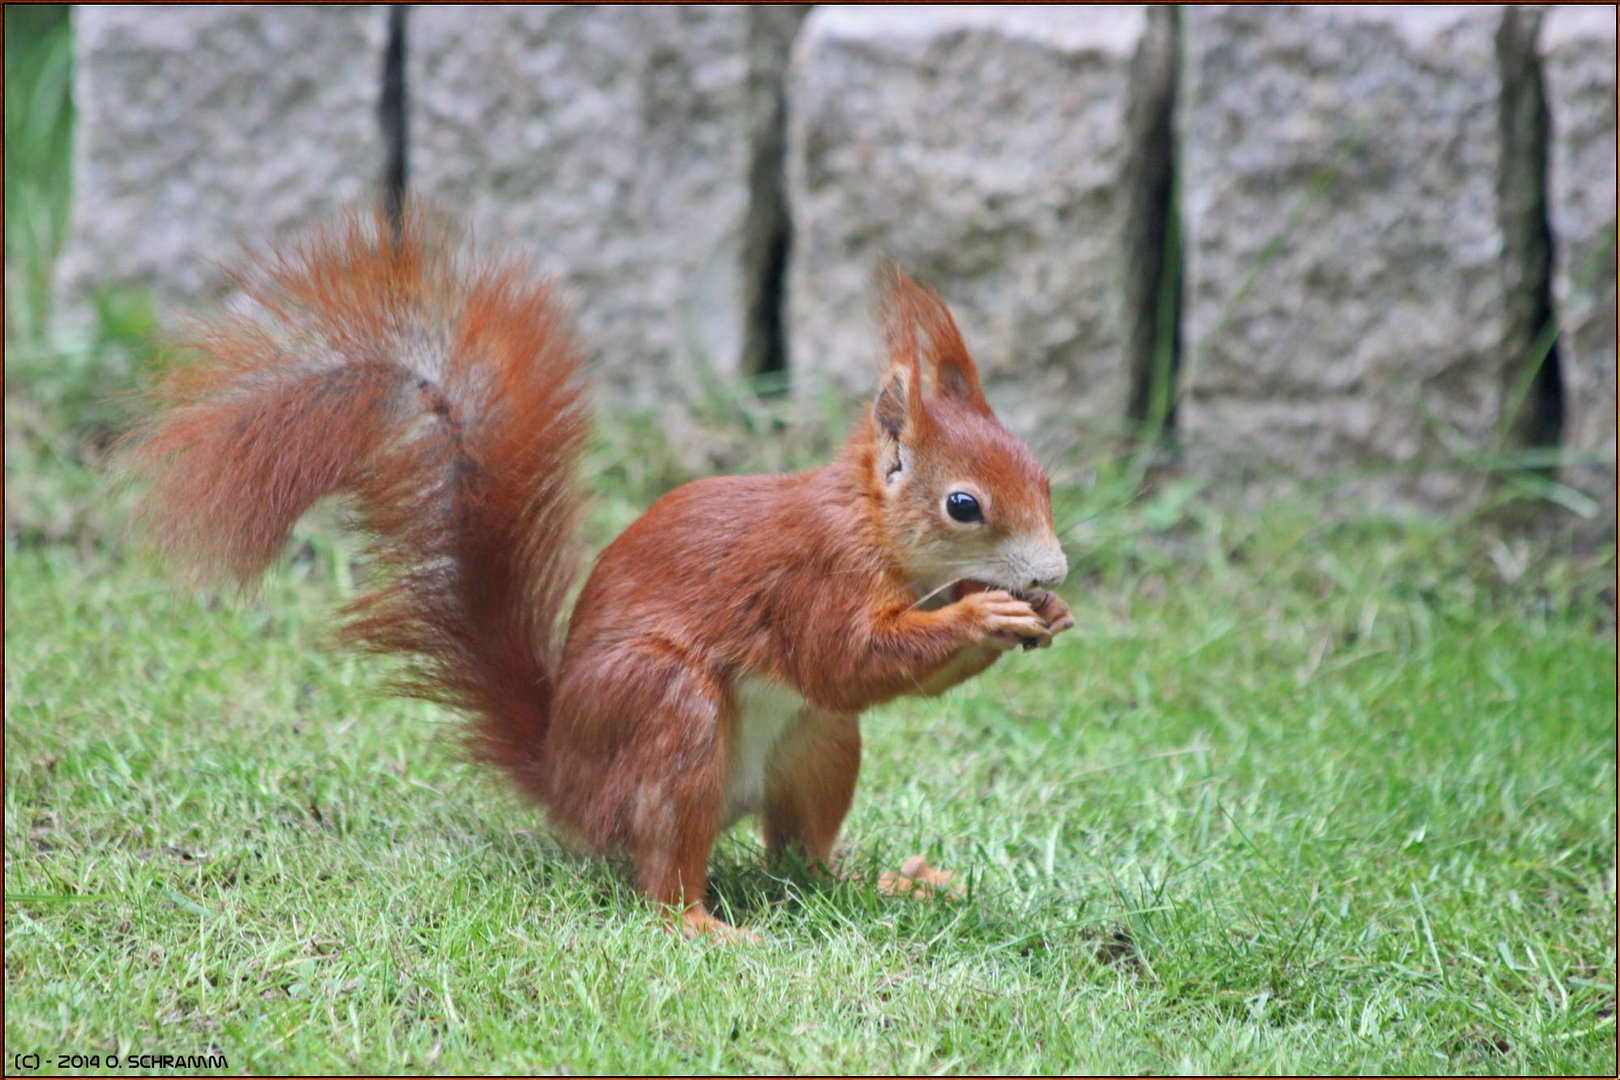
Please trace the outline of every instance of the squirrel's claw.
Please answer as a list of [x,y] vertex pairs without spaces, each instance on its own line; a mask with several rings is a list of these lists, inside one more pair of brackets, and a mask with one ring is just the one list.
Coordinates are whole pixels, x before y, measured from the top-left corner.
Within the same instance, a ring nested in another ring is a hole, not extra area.
[[[1043,590],[1038,593],[1030,594],[1027,598],[1034,611],[1047,625],[1049,635],[1053,636],[1075,626],[1075,620],[1068,605],[1054,593]],[[1045,644],[1051,643],[1049,638]]]

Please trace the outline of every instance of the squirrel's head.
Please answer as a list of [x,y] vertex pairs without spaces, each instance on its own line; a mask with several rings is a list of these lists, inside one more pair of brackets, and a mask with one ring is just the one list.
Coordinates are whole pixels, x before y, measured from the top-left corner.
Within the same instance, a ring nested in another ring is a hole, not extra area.
[[984,397],[975,365],[948,310],[935,292],[921,288],[892,266],[882,273],[882,317],[887,370],[870,414],[876,451],[871,468],[883,527],[916,587],[925,595],[961,582],[1022,593],[1056,587],[1066,577],[1068,565],[1054,528],[1048,477],[1027,446],[998,421]]

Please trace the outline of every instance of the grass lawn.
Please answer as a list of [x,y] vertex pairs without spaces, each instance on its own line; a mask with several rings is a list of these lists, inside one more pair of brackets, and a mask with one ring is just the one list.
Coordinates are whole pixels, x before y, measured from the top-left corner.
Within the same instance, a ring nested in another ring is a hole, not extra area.
[[[349,547],[317,522],[261,595],[247,600],[190,595],[119,539],[123,501],[109,496],[44,407],[7,395],[5,1053],[224,1053],[231,1071],[1386,1072],[1615,1072],[1615,653],[1610,559],[1563,559],[1482,525],[1331,523],[1302,506],[1235,518],[1165,495],[1087,520],[1066,590],[1080,623],[1049,652],[1011,655],[989,675],[933,702],[904,702],[869,715],[867,766],[845,838],[852,867],[889,868],[914,851],[971,876],[969,898],[941,904],[880,898],[858,884],[816,889],[767,877],[749,826],[723,840],[714,869],[717,905],[762,933],[762,944],[720,947],[673,938],[617,871],[561,851],[537,815],[460,757],[449,714],[375,696],[382,669],[326,650],[327,615],[351,585]],[[648,497],[622,491],[600,509],[593,527],[604,537]],[[1065,514],[1086,519],[1098,495],[1077,494]]]

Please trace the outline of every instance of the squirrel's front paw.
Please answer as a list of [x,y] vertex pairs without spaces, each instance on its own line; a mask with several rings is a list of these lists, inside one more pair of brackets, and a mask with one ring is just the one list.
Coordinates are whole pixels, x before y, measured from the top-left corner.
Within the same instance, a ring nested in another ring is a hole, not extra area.
[[1027,595],[1028,601],[1035,612],[1047,625],[1049,636],[1044,644],[1049,645],[1051,637],[1073,627],[1075,620],[1068,605],[1054,593],[1043,590]]
[[1009,650],[1019,646],[1034,647],[1049,643],[1052,631],[1031,605],[1003,590],[986,590],[970,594],[958,602],[966,607],[976,633],[976,641],[1001,650]]

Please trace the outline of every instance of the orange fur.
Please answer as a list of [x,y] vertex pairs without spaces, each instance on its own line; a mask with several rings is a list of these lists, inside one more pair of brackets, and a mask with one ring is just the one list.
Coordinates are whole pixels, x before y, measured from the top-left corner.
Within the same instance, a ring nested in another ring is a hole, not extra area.
[[[711,478],[671,491],[600,554],[560,642],[562,601],[576,573],[573,540],[581,499],[573,474],[588,432],[578,354],[544,285],[530,285],[513,267],[467,253],[452,229],[413,210],[395,234],[380,220],[349,222],[237,277],[255,310],[214,317],[192,339],[200,362],[172,371],[155,390],[156,413],[124,450],[129,467],[156,477],[142,508],[161,549],[203,570],[250,581],[279,553],[295,520],[320,497],[350,494],[383,583],[353,603],[345,633],[359,648],[411,658],[405,691],[467,712],[477,749],[546,807],[554,824],[587,848],[628,853],[642,891],[677,910],[688,933],[721,928],[703,906],[707,857],[717,834],[740,813],[759,811],[769,851],[826,863],[854,792],[860,757],[859,713],[903,693],[935,694],[981,671],[1015,643],[1045,644],[1073,621],[1057,598],[1012,595],[1062,578],[1045,476],[1026,448],[994,419],[961,336],[941,300],[892,268],[882,277],[888,370],[869,416],[832,464],[796,475]],[[966,524],[945,514],[946,495],[975,491],[985,519]],[[950,603],[928,601],[958,578],[991,585]]]
[[564,596],[578,569],[570,546],[581,503],[571,475],[588,434],[579,356],[546,285],[532,286],[510,264],[459,262],[454,230],[414,212],[397,239],[382,220],[352,220],[235,277],[252,310],[223,313],[197,325],[183,348],[201,361],[173,369],[152,391],[157,410],[124,447],[124,466],[156,475],[139,510],[161,549],[206,573],[251,581],[280,553],[296,520],[318,499],[341,492],[353,496],[382,584],[351,604],[344,636],[362,649],[410,656],[406,691],[468,711],[478,751],[534,791],[534,756],[543,741],[559,649],[554,638]]

